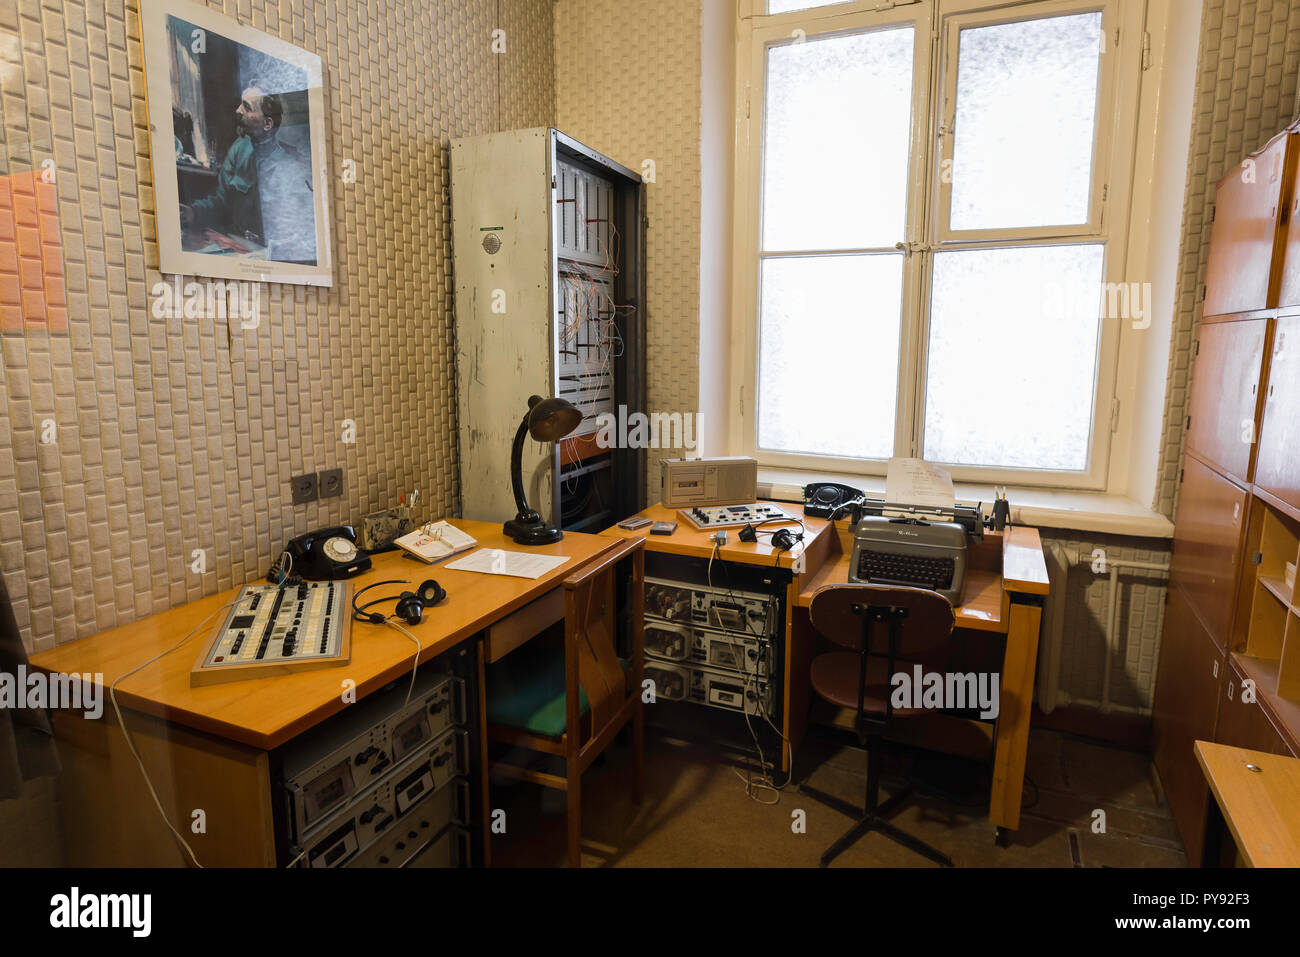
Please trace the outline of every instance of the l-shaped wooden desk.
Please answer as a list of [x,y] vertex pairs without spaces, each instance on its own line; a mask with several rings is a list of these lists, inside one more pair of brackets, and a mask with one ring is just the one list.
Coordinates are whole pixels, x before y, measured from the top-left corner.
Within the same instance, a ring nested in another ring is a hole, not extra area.
[[[1003,532],[986,532],[983,541],[968,548],[967,569],[961,602],[955,610],[957,629],[1005,635],[999,695],[999,712],[993,732],[993,766],[989,814],[999,839],[1019,825],[1042,605],[1050,585],[1037,529],[1015,526]],[[805,537],[800,546],[778,555],[767,536],[754,543],[739,543],[736,529],[728,529],[728,543],[718,550],[717,560],[787,569],[791,576],[786,597],[782,730],[788,742],[783,754],[783,770],[789,771],[791,747],[796,751],[806,733],[811,709],[809,672],[817,638],[806,611],[816,591],[827,585],[847,582],[853,537],[845,522],[804,517]],[[676,521],[680,525],[670,537],[610,527],[603,534],[624,537],[646,537],[647,551],[707,559],[714,553],[710,533],[695,529],[671,508],[655,504],[639,514],[654,521]],[[801,515],[800,506],[780,503],[793,515]]]
[[[190,667],[236,588],[32,656],[31,667],[50,673],[103,675],[105,715],[95,722],[65,711],[54,714],[64,767],[60,784],[70,863],[79,865],[170,866],[188,863],[156,812],[136,763],[127,750],[106,694],[109,685],[199,628],[191,641],[117,684],[117,700],[169,820],[183,831],[204,865],[274,866],[278,860],[272,810],[271,753],[346,707],[344,682],[352,682],[357,701],[408,673],[416,653],[407,637],[385,627],[357,625],[348,666],[233,683],[190,687]],[[1048,591],[1039,537],[1034,529],[1014,528],[970,548],[964,597],[957,611],[957,627],[1006,635],[989,816],[1000,832],[1018,827],[1042,596]],[[399,553],[375,556],[373,569],[352,581],[354,589],[388,578],[439,578],[449,597],[413,629],[421,642],[420,663],[450,652],[465,653],[479,678],[479,722],[483,716],[484,667],[562,615],[562,603],[555,600],[562,579],[612,546],[610,538],[636,535],[613,528],[604,535],[567,534],[562,542],[536,551],[568,557],[569,562],[533,581],[424,565]],[[843,524],[807,518],[804,545],[778,557],[769,544],[728,543],[718,557],[727,561],[780,566],[792,574],[786,600],[782,732],[797,749],[810,720],[808,672],[815,640],[806,609],[818,587],[847,580],[851,536]],[[706,558],[713,551],[707,537],[683,524],[672,537],[647,536],[650,550]],[[455,521],[487,548],[517,549],[494,523]],[[480,773],[483,860],[490,854],[487,776]],[[643,513],[649,518],[676,520],[674,512],[657,505]],[[189,826],[195,809],[203,810],[206,828],[195,834]],[[483,743],[477,756],[480,771],[488,765]]]

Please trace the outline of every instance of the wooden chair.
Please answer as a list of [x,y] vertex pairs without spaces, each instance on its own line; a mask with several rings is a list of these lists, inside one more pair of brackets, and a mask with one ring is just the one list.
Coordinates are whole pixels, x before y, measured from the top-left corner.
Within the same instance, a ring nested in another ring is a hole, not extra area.
[[[565,636],[563,655],[542,641],[528,642],[488,669],[488,739],[526,750],[564,758],[564,776],[525,768],[499,760],[491,770],[567,793],[568,865],[578,867],[581,861],[581,777],[629,721],[633,728],[635,801],[642,798],[644,727],[641,691],[643,664],[644,538],[624,541],[589,562],[564,580]],[[625,613],[631,636],[630,659],[620,659],[615,648],[617,571],[624,562],[630,565]]]
[[907,788],[882,803],[880,799],[880,758],[885,732],[894,722],[929,715],[926,709],[892,704],[892,675],[918,664],[932,671],[943,668],[956,618],[949,600],[937,592],[913,587],[862,584],[828,585],[815,593],[809,611],[813,627],[831,642],[851,650],[819,654],[811,663],[810,682],[815,693],[834,706],[853,710],[859,742],[867,751],[866,783],[863,806],[858,809],[832,796],[803,785],[800,791],[856,820],[855,824],[824,853],[820,862],[823,867],[871,830],[945,867],[953,866],[950,857],[892,824],[889,819],[910,796]]

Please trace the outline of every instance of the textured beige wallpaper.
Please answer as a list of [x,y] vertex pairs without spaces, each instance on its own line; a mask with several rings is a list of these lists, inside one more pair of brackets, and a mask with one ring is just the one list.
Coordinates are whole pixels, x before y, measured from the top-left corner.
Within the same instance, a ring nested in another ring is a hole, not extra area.
[[[0,3],[0,175],[55,164],[68,315],[66,332],[38,328],[0,332],[0,563],[22,629],[37,648],[79,637],[261,576],[288,536],[353,519],[418,486],[431,516],[452,511],[457,498],[449,193],[446,152],[449,137],[554,122],[551,3],[547,0],[229,0],[208,5],[323,57],[336,285],[331,290],[263,284],[259,328],[232,334],[215,319],[155,319],[149,307],[158,261],[136,0],[8,0]],[[343,497],[298,507],[289,504],[289,476],[338,466],[345,470]],[[492,30],[505,29],[506,53],[492,52]],[[356,183],[341,182],[342,162],[355,161]],[[344,442],[345,419],[355,422],[356,443]]]
[[1215,186],[1229,168],[1281,130],[1292,119],[1300,69],[1300,4],[1287,0],[1206,0],[1204,6],[1182,236],[1182,268],[1178,280],[1156,508],[1173,516],[1192,368],[1192,349],[1201,306]]
[[[654,412],[685,413],[698,411],[699,345],[701,42],[702,18],[700,0],[658,0],[650,7],[621,0],[557,0],[555,7],[555,91],[558,128],[634,170],[640,171],[645,160],[653,161],[654,181],[647,184],[647,383],[649,408]],[[665,450],[649,451],[648,482],[651,501],[659,498],[659,461]]]

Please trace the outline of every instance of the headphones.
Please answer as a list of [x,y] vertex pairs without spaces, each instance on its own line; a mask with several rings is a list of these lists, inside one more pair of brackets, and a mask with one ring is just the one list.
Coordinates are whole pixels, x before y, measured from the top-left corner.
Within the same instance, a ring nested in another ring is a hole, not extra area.
[[387,620],[386,616],[377,612],[366,614],[365,609],[389,601],[396,601],[395,614],[404,619],[408,625],[415,625],[421,622],[424,609],[435,606],[447,597],[447,593],[435,579],[429,579],[422,583],[415,592],[404,591],[397,595],[392,595],[374,599],[358,607],[357,601],[363,593],[372,588],[396,584],[409,584],[409,580],[391,580],[378,582],[357,591],[353,598],[352,606],[355,620],[369,623],[382,624]]
[[[791,550],[797,544],[803,541],[804,533],[802,529],[796,534],[792,529],[783,527],[772,532],[771,545],[778,553]],[[747,524],[740,529],[738,536],[740,541],[750,543],[757,542],[760,532],[757,526],[771,522],[789,522],[789,519],[770,519],[766,521]]]

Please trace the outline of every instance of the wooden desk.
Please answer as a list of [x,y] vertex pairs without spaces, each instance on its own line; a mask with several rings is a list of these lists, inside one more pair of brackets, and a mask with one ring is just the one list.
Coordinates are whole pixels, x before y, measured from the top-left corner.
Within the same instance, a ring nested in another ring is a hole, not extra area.
[[[1000,686],[999,716],[994,731],[994,766],[990,800],[990,819],[999,832],[1018,829],[1043,600],[1050,587],[1038,531],[1032,528],[1012,527],[1004,533],[986,532],[983,542],[968,548],[966,577],[960,605],[955,609],[957,628],[1006,635]],[[797,750],[806,733],[812,701],[809,674],[817,637],[806,612],[815,592],[826,585],[847,583],[853,536],[846,522],[804,517],[805,539],[801,546],[777,556],[767,535],[755,543],[740,543],[735,529],[728,529],[728,543],[718,551],[718,560],[788,569],[792,576],[786,603],[782,729],[789,743],[782,753],[783,770],[789,770],[791,748]],[[633,532],[613,527],[601,533],[622,538],[645,537],[648,551],[707,559],[713,552],[710,533],[695,529],[672,509],[656,504],[639,513],[645,518],[680,522],[673,536],[649,535],[646,528]],[[802,517],[802,506],[778,502],[792,515]]]
[[[99,722],[64,713],[54,714],[64,772],[61,781],[70,864],[181,865],[181,852],[163,825],[118,729],[107,691],[115,679],[175,644],[209,616],[213,617],[182,646],[118,685],[117,699],[171,822],[184,830],[202,864],[275,865],[268,753],[346,707],[344,682],[355,682],[355,701],[410,672],[416,652],[409,638],[386,626],[354,622],[349,665],[265,678],[191,688],[190,669],[223,614],[214,614],[238,594],[236,588],[32,656],[31,666],[52,673],[102,673],[105,714]],[[421,664],[461,645],[520,609],[551,605],[545,599],[569,574],[610,547],[608,538],[569,532],[561,543],[535,548],[536,553],[567,556],[569,561],[535,580],[450,570],[444,564],[428,565],[399,551],[375,556],[371,570],[349,581],[353,591],[385,579],[409,579],[414,587],[427,578],[437,578],[449,595],[410,629],[422,642]],[[485,547],[518,550],[496,523],[453,521]],[[187,829],[193,809],[204,809],[208,833],[191,835]],[[481,725],[484,650],[476,647]],[[484,812],[487,808],[486,775],[482,775]],[[377,588],[367,598],[388,592]]]
[[[1194,752],[1241,856],[1250,867],[1300,867],[1300,759],[1197,740],[1194,744]],[[1247,765],[1257,766],[1261,771],[1252,771]]]

